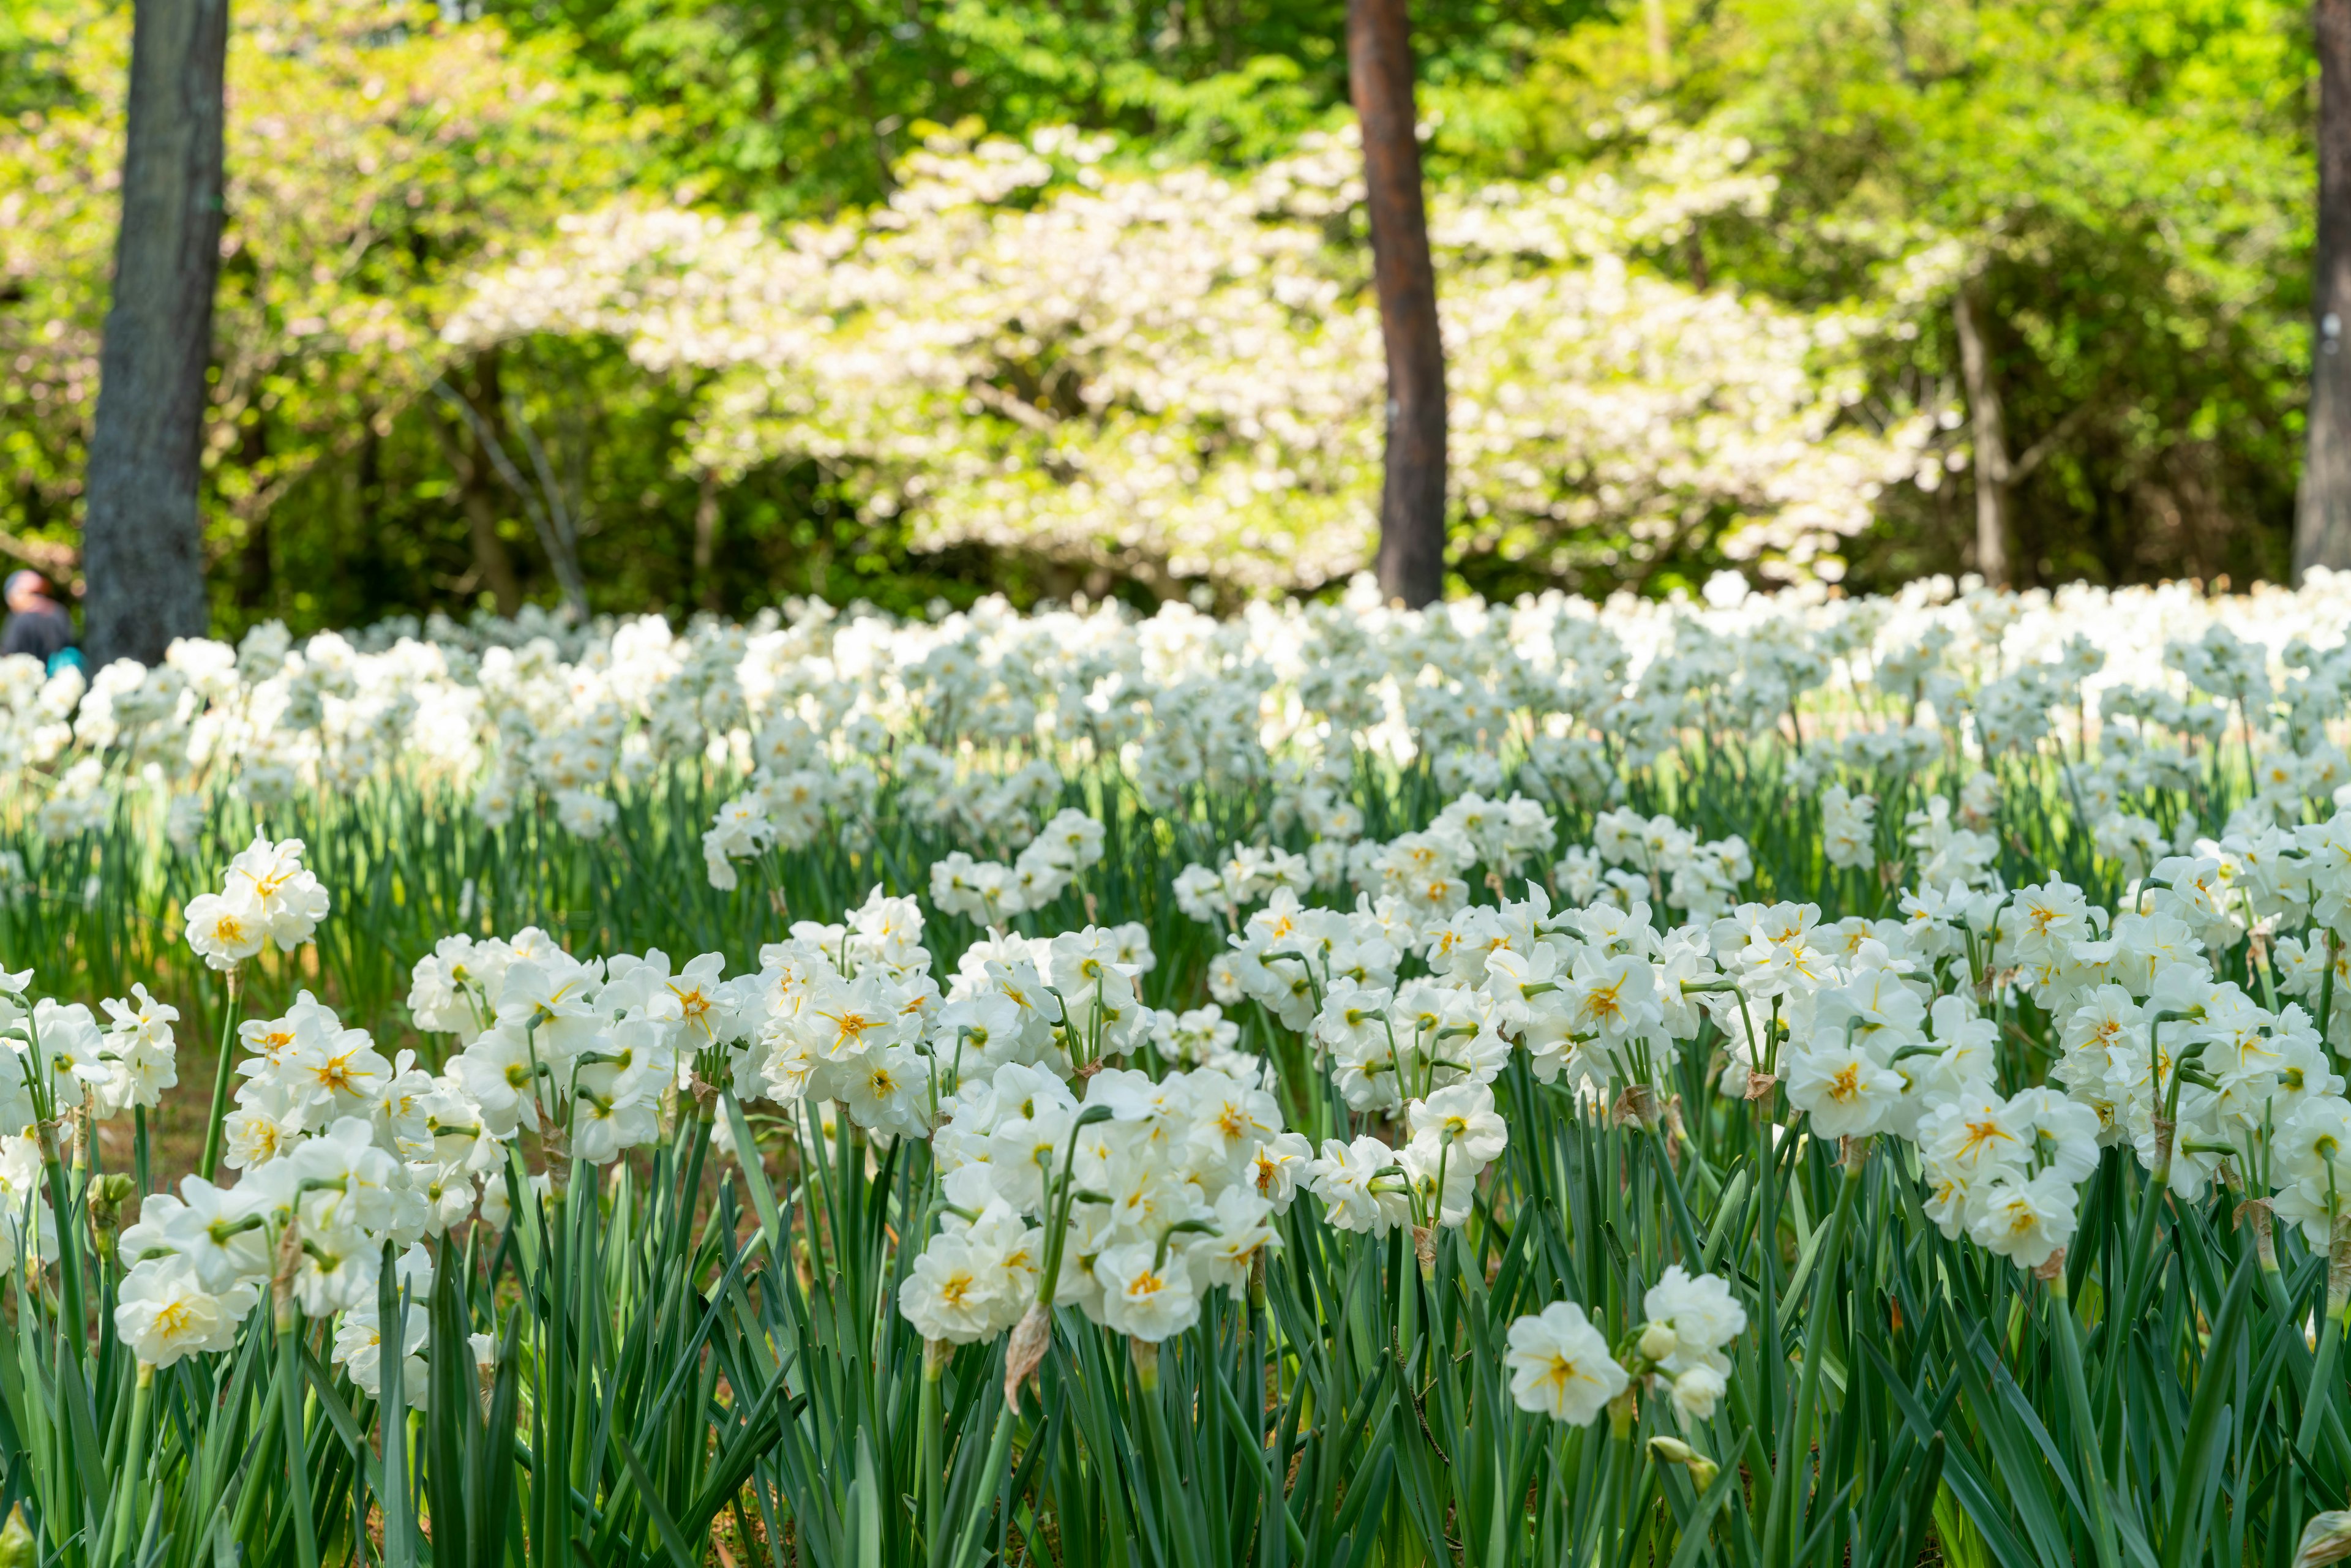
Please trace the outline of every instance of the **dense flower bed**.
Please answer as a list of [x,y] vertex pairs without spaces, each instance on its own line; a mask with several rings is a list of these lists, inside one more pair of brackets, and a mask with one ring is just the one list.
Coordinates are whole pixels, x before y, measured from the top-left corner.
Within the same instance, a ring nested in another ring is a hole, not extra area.
[[[837,1562],[2329,1562],[2351,1534],[2341,1336],[2351,1301],[2351,767],[2340,747],[2351,586],[2324,577],[2303,591],[1752,600],[1725,582],[1702,604],[1259,608],[1238,619],[983,610],[911,625],[809,608],[747,624],[436,627],[177,646],[163,668],[5,676],[14,776],[0,945],[0,1189],[14,1307],[0,1384],[13,1526],[72,1561],[196,1560],[229,1541],[270,1560],[611,1557]],[[183,1025],[222,1047],[182,1083]],[[152,1124],[201,1105],[179,1155]]]

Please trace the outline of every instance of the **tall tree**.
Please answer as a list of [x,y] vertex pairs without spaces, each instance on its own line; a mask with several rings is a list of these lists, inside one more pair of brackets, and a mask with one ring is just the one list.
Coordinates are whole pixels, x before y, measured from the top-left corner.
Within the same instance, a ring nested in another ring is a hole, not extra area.
[[1977,525],[1974,559],[1977,570],[1994,587],[2010,586],[2007,538],[2008,494],[2013,478],[2009,463],[2003,409],[1979,316],[1980,311],[1976,280],[1969,277],[1955,291],[1953,313],[1971,429],[1973,486]]
[[497,529],[507,497],[498,484],[488,448],[501,407],[500,350],[494,345],[475,356],[469,373],[450,395],[469,406],[465,414],[435,409],[432,430],[455,475],[457,498],[468,523],[473,557],[472,576],[479,590],[489,592],[498,614],[512,616],[523,601],[516,570]]
[[1385,461],[1376,571],[1383,595],[1416,609],[1441,596],[1446,538],[1447,420],[1443,353],[1424,199],[1406,0],[1348,0],[1347,30],[1350,89],[1361,128],[1374,263],[1387,371]]
[[2351,355],[2345,344],[2346,320],[2351,320],[2351,0],[2315,0],[2313,10],[2320,82],[2317,138],[2318,193],[2313,316],[2314,337],[2304,466],[2296,503],[2294,562],[2296,576],[2313,565],[2351,569]]
[[136,0],[127,129],[112,297],[105,326],[99,394],[89,448],[83,544],[88,643],[96,661],[131,657],[156,664],[174,637],[203,634],[208,626],[198,494],[222,224],[227,0]]

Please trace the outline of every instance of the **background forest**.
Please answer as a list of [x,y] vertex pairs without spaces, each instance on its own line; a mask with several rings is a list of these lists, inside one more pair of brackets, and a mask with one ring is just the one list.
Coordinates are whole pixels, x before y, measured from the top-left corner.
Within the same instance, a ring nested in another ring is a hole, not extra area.
[[[1364,560],[1379,485],[1379,356],[1336,1],[575,0],[421,6],[361,0],[240,0],[231,18],[226,206],[204,505],[215,626],[280,618],[298,631],[411,612],[579,601],[590,609],[745,610],[798,591],[908,610],[978,596],[1238,599],[1325,591]],[[1452,569],[1468,588],[1670,591],[1720,570],[1871,589],[1976,564],[1971,407],[1998,400],[2012,581],[2281,579],[2287,570],[2309,354],[2314,75],[2306,10],[2261,0],[1447,0],[1413,9],[1454,426]],[[0,549],[70,572],[114,223],[130,7],[85,0],[0,0]]]

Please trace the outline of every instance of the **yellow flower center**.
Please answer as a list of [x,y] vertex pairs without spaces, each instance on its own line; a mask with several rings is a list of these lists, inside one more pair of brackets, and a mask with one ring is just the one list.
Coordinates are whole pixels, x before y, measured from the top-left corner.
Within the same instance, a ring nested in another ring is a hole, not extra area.
[[1960,1152],[1961,1158],[1973,1158],[1986,1146],[2000,1141],[2015,1142],[2014,1136],[1993,1121],[1970,1122],[1966,1124],[1967,1139]]

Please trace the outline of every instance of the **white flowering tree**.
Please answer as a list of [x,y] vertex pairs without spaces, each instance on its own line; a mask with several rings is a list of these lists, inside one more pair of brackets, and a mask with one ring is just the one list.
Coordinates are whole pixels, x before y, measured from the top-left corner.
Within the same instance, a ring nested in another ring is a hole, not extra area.
[[[705,372],[692,460],[724,478],[780,455],[816,459],[879,516],[906,515],[921,549],[976,541],[1129,572],[1161,585],[1201,578],[1250,592],[1319,586],[1367,561],[1378,508],[1384,382],[1378,322],[1359,240],[1360,162],[1345,138],[1317,139],[1244,180],[1187,167],[1143,175],[1106,172],[1107,140],[1048,131],[1026,141],[936,142],[903,167],[904,183],[885,207],[777,236],[752,221],[627,203],[569,221],[563,242],[483,277],[444,332],[453,348],[539,334],[611,334],[651,373]],[[1837,544],[1866,527],[1878,492],[1921,471],[1933,423],[1917,414],[1861,421],[1859,346],[1893,324],[1894,306],[1805,313],[1723,289],[1698,291],[1645,270],[1635,258],[1706,212],[1761,209],[1773,189],[1737,141],[1653,126],[1619,172],[1432,194],[1452,408],[1452,507],[1468,528],[1461,546],[1555,570],[1593,566],[1633,575],[1674,549],[1708,543],[1773,578],[1838,577]]]

